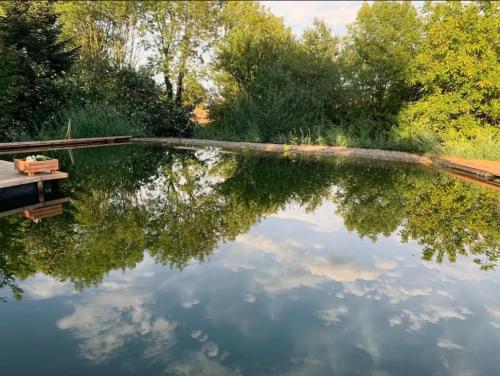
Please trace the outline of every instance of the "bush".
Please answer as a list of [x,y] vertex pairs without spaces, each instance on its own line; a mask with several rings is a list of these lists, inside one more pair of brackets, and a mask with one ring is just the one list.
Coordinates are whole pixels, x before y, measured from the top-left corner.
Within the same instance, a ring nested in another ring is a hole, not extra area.
[[[137,71],[131,68],[117,68],[103,62],[99,65],[93,65],[89,63],[81,64],[76,68],[67,84],[67,89],[73,99],[73,104],[70,109],[62,112],[69,114],[75,113],[75,109],[80,109],[84,112],[89,111],[96,115],[105,113],[101,112],[95,113],[94,109],[112,109],[112,116],[118,119],[125,119],[127,126],[121,123],[112,129],[122,129],[124,134],[138,134],[160,136],[188,136],[192,134],[193,125],[190,119],[190,108],[178,106],[172,100],[168,100],[162,88],[158,86],[146,71]],[[108,121],[109,117],[103,117],[104,122]],[[89,127],[100,133],[95,127]],[[98,120],[94,115],[93,119]],[[99,85],[94,84],[99,81]]]

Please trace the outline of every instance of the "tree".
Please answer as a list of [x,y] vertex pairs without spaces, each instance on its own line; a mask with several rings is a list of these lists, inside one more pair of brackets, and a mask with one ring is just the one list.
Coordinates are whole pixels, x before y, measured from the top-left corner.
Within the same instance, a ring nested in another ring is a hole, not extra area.
[[416,71],[412,78],[414,83],[421,87],[420,99],[414,103],[409,104],[401,116],[401,123],[410,133],[421,130],[437,134],[440,142],[463,137],[469,142],[483,133],[485,139],[496,139],[500,144],[500,134],[498,125],[499,115],[500,73],[498,61],[498,42],[499,38],[498,13],[494,2],[455,2],[435,3],[427,2],[424,8],[425,32],[420,53],[416,56]]
[[75,44],[80,45],[80,57],[86,64],[94,65],[105,60],[118,67],[135,67],[140,56],[139,29],[140,20],[137,2],[129,1],[65,1],[56,3],[55,8],[60,15],[65,35],[72,38]]
[[182,102],[182,98],[185,85],[185,78],[191,70],[197,69],[192,63],[201,64],[203,57],[214,38],[218,27],[218,13],[222,5],[220,1],[145,1],[142,5],[143,32],[152,42],[150,47],[154,47],[154,53],[151,58],[153,65],[159,69],[163,75],[168,98],[174,98],[179,106]]
[[344,74],[344,81],[349,112],[347,122],[351,122],[357,118],[361,118],[371,124],[375,129],[367,130],[372,134],[381,130],[387,130],[395,124],[395,117],[403,105],[415,97],[415,91],[411,80],[412,66],[416,56],[421,36],[421,24],[417,16],[417,11],[410,2],[375,2],[372,4],[364,3],[360,9],[354,23],[348,27],[348,34],[343,56]]
[[72,65],[78,53],[77,49],[69,47],[70,41],[66,39],[60,40],[61,28],[57,17],[50,2],[33,2],[16,0],[3,3],[4,15],[0,17],[0,80],[0,95],[0,123],[3,129],[0,133],[0,139],[5,140],[12,137],[13,133],[35,135],[40,125],[49,118],[64,100],[63,91],[59,81]]
[[[229,19],[223,36],[216,45],[214,68],[220,72],[216,77],[216,82],[221,86],[220,95],[220,102],[215,102],[211,109],[212,125],[216,132],[222,132],[225,137],[243,138],[252,141],[274,141],[281,142],[295,136],[316,138],[321,128],[328,127],[330,120],[327,116],[332,113],[333,102],[337,96],[338,76],[334,62],[334,58],[336,45],[326,46],[336,39],[325,25],[317,21],[316,28],[309,31],[303,41],[294,37],[290,29],[285,26],[282,19],[273,15],[265,8],[254,2],[247,3],[232,3],[226,9],[225,19]],[[236,15],[238,22],[233,22]]]

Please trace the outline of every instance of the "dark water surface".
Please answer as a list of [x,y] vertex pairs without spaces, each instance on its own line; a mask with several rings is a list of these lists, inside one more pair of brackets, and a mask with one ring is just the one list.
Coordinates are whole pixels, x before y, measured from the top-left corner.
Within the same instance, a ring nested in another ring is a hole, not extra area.
[[406,165],[342,159],[284,158],[222,154],[212,151],[182,151],[143,145],[128,145],[48,153],[62,160],[62,168],[71,175],[61,189],[71,200],[60,215],[36,223],[17,214],[0,220],[0,375],[68,375],[498,375],[500,367],[500,282],[499,263],[500,194],[456,179],[438,171]]

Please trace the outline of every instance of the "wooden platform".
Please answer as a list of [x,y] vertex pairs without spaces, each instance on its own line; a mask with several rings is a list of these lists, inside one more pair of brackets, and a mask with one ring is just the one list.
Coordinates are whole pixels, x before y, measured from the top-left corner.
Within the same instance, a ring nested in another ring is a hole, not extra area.
[[115,136],[113,137],[106,137],[84,138],[61,140],[39,141],[18,142],[6,143],[0,143],[0,154],[21,151],[50,150],[63,147],[65,148],[87,146],[94,146],[110,144],[126,143],[131,141],[132,136]]
[[30,177],[15,170],[13,162],[4,161],[0,160],[0,189],[2,189],[21,185],[42,182],[46,181],[55,180],[66,179],[68,176],[68,174],[63,172],[58,171],[54,173],[40,173],[35,176]]
[[484,178],[494,180],[492,179],[500,178],[500,162],[487,160],[468,160],[456,157],[442,157],[441,159],[448,163],[448,167],[454,169],[459,170],[463,172],[472,174],[484,177]]

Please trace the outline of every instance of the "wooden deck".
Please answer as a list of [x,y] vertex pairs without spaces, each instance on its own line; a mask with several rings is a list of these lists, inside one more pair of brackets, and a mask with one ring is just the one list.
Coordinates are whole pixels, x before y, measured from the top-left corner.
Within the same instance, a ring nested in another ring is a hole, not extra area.
[[47,181],[65,179],[68,177],[68,174],[63,172],[58,171],[54,173],[40,173],[35,176],[30,177],[15,170],[13,162],[4,161],[0,160],[0,189],[8,188],[26,184],[43,182]]
[[448,167],[477,175],[483,175],[487,178],[500,178],[500,162],[487,160],[468,160],[456,157],[442,157],[442,159],[449,163]]
[[94,146],[112,144],[125,143],[130,142],[132,136],[116,136],[112,137],[106,137],[84,138],[61,140],[39,141],[18,142],[6,143],[0,143],[0,154],[2,154],[20,151],[51,150],[58,148],[65,148],[87,146]]

